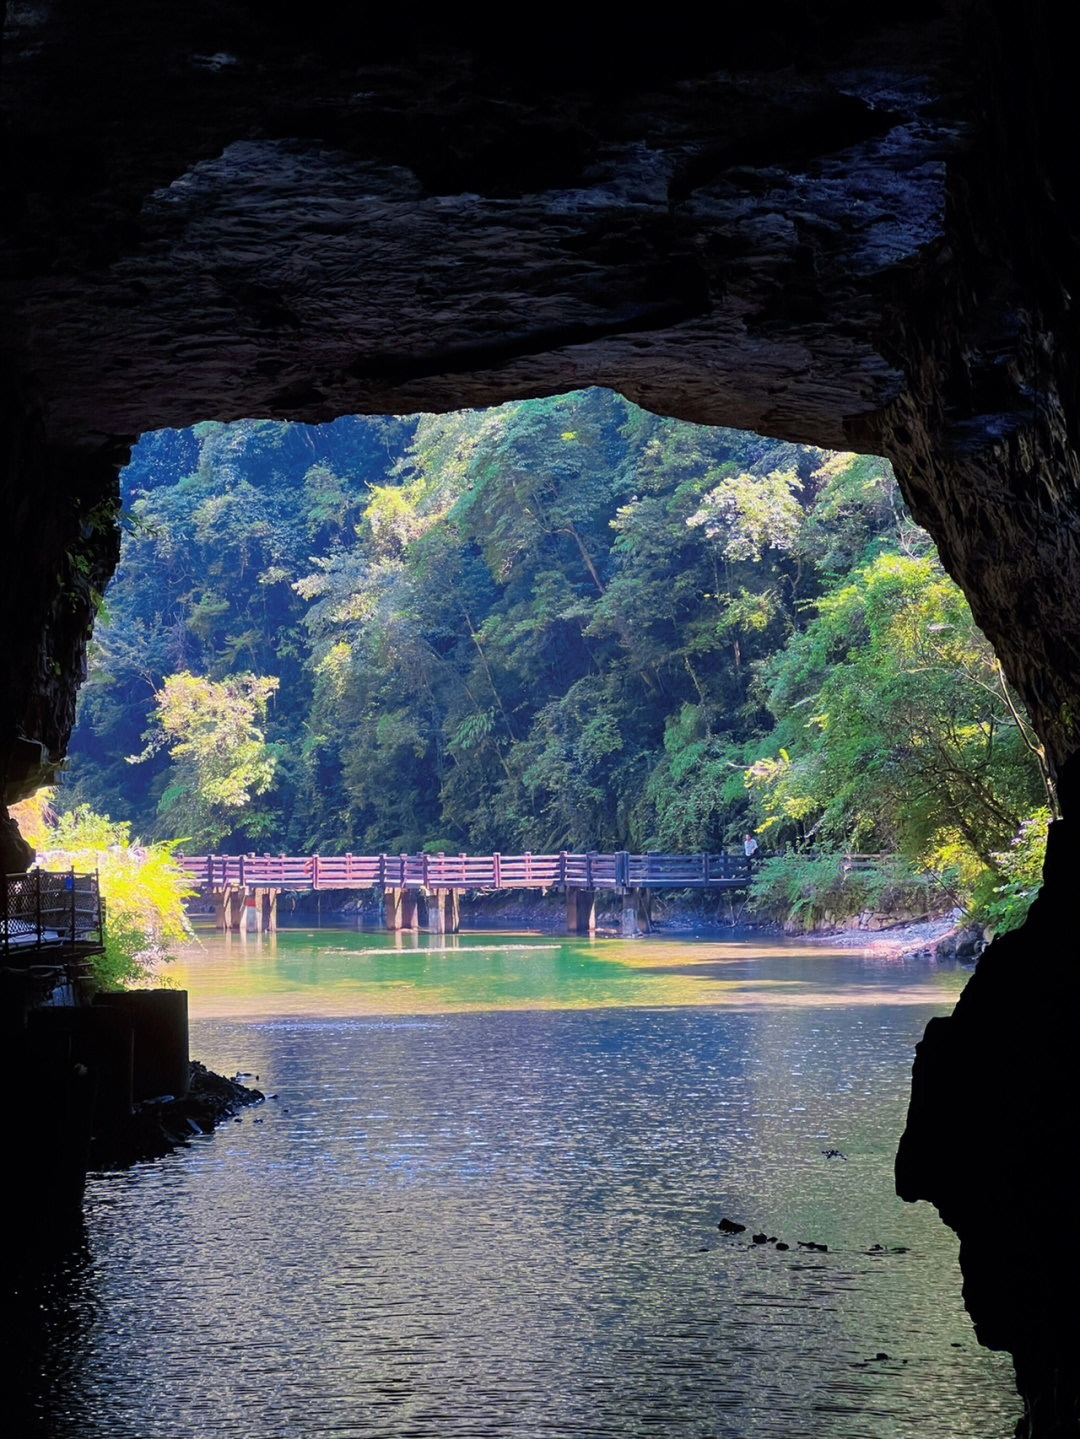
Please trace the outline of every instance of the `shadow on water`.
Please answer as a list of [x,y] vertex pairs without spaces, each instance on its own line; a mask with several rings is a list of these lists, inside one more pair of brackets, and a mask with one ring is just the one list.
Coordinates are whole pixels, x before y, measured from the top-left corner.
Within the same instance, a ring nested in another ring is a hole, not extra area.
[[[177,976],[192,988],[192,1050],[220,1072],[252,1071],[272,1100],[179,1153],[124,1174],[90,1176],[85,1241],[25,1305],[25,1331],[43,1355],[27,1386],[38,1433],[61,1439],[283,1439],[550,1435],[552,1439],[641,1435],[869,1439],[1006,1434],[1017,1409],[1007,1361],[978,1349],[962,1308],[955,1242],[927,1206],[901,1205],[892,1188],[892,1160],[906,1105],[911,1052],[929,1015],[950,1008],[963,973],[781,948],[769,955],[719,942],[564,943],[545,936],[475,936],[395,948],[379,936],[341,930],[244,943],[213,940],[184,957]],[[748,1225],[742,1235],[718,1233],[723,1215]],[[756,1228],[790,1247],[751,1242]]]
[[80,1223],[54,1235],[53,1252],[47,1256],[26,1254],[13,1246],[3,1275],[4,1341],[2,1349],[2,1376],[6,1432],[34,1439],[49,1439],[63,1427],[65,1396],[78,1386],[78,1373],[97,1314],[91,1247],[85,1224]]

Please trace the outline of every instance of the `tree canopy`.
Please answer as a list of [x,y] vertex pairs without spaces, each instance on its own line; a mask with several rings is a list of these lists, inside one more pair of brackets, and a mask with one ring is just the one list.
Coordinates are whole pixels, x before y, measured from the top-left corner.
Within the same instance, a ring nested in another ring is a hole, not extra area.
[[303,850],[500,849],[727,848],[753,826],[768,844],[889,850],[966,888],[1010,882],[1000,857],[1052,801],[1038,745],[961,595],[906,512],[887,463],[654,417],[610,393],[593,390],[455,415],[343,420],[318,428],[261,421],[157,433],[139,442],[125,478],[132,526],[95,640],[66,782],[73,801],[124,809],[143,831],[215,847]]

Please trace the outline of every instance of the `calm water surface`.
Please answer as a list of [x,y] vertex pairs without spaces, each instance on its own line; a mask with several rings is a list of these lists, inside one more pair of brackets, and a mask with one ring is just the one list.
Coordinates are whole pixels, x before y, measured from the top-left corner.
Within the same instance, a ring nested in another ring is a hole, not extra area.
[[[57,1338],[34,1400],[44,1431],[61,1439],[313,1436],[855,1436],[1008,1435],[1018,1411],[1009,1362],[977,1347],[961,1303],[955,1241],[928,1206],[901,1205],[892,1192],[892,1159],[905,1114],[911,1053],[929,1016],[949,1010],[966,976],[954,968],[744,942],[560,941],[538,936],[395,937],[337,930],[209,939],[174,968],[191,993],[192,1052],[217,1070],[256,1072],[272,1101],[165,1160],[90,1179],[85,1247],[46,1298],[43,1323]],[[722,1214],[749,1224],[747,1235],[725,1240],[715,1228]],[[792,1245],[787,1252],[748,1242],[757,1228]],[[799,1238],[829,1245],[828,1254],[798,1249]]]

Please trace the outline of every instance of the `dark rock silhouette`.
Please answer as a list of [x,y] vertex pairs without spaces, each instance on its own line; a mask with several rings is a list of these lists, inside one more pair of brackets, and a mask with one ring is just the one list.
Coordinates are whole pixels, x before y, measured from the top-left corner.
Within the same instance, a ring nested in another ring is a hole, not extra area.
[[[484,405],[594,382],[671,415],[885,455],[1025,701],[1063,792],[1043,897],[1024,929],[989,945],[952,1019],[933,1023],[920,1049],[897,1183],[905,1197],[929,1196],[960,1235],[966,1299],[982,1341],[1014,1352],[1028,1439],[1075,1433],[1080,1397],[1075,1351],[1076,1262],[1069,1248],[999,1231],[1001,1213],[1037,1215],[1039,1232],[1073,1233],[1076,1201],[1067,1160],[1076,1148],[1076,967],[1071,950],[1080,749],[1080,267],[1073,51],[1048,0],[803,5],[781,0],[643,27],[548,12],[523,47],[505,20],[465,9],[336,8],[331,18],[280,5],[187,6],[126,0],[107,7],[8,7],[4,24],[6,126],[2,444],[7,552],[0,616],[0,781],[8,804],[51,777],[65,752],[96,603],[118,561],[117,471],[135,434],[162,426],[261,415],[317,422],[339,415]],[[29,856],[0,813],[0,862],[17,871]],[[48,1082],[73,1116],[84,1102],[74,1070]],[[36,1164],[32,1138],[20,1135],[13,1169]]]
[[[907,1126],[896,1159],[897,1189],[904,1199],[929,1199],[959,1236],[965,1301],[981,1343],[1013,1353],[1020,1388],[1027,1404],[1026,1433],[1052,1435],[1077,1433],[1076,1307],[1080,1293],[1080,1259],[1075,1245],[1048,1242],[1047,1236],[1077,1232],[1077,1192],[1065,1156],[1073,1142],[1078,1112],[1075,1018],[1080,1004],[1080,976],[1075,955],[1072,894],[1080,868],[1078,771],[1075,759],[1061,773],[1061,794],[1068,818],[1051,825],[1044,886],[1022,929],[995,940],[981,957],[951,1016],[932,1020],[917,1050]],[[1063,1170],[1056,1183],[1044,1183],[1045,1169],[1056,1157]]]
[[228,1118],[241,1123],[240,1109],[262,1103],[265,1096],[235,1080],[216,1074],[197,1061],[191,1061],[188,1093],[182,1098],[168,1098],[136,1104],[129,1118],[96,1136],[91,1142],[89,1156],[91,1167],[99,1169],[123,1168],[140,1161],[161,1157],[188,1143],[193,1136],[209,1133]]

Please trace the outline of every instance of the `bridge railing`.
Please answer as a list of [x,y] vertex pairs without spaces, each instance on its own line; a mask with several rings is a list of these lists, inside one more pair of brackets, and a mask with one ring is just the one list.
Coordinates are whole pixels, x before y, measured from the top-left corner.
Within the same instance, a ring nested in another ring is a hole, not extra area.
[[627,883],[633,887],[705,887],[718,882],[747,879],[752,871],[752,862],[744,856],[720,853],[682,856],[670,855],[630,855]]
[[742,855],[718,854],[683,855],[574,853],[564,852],[549,854],[532,853],[473,856],[462,854],[392,854],[294,857],[263,855],[181,857],[181,863],[193,880],[204,889],[274,888],[298,891],[331,889],[389,887],[429,889],[449,888],[487,890],[565,886],[587,889],[708,887],[747,880],[753,864]]

